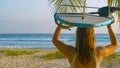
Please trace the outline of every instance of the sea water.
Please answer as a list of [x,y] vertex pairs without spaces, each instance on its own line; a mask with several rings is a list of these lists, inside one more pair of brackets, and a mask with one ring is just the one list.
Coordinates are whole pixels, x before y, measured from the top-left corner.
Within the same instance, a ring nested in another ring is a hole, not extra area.
[[[57,48],[53,45],[51,39],[52,41],[53,34],[0,34],[0,48],[25,48],[40,49],[55,49]],[[97,47],[100,46],[105,46],[110,44],[110,39],[108,34],[96,34],[96,38],[97,44],[96,42]],[[61,36],[60,40],[64,42],[69,45],[74,46],[75,46],[75,42],[76,38],[75,34],[61,34]],[[120,43],[120,34],[117,34],[117,36],[119,40]],[[120,51],[120,47],[116,50],[119,51]]]

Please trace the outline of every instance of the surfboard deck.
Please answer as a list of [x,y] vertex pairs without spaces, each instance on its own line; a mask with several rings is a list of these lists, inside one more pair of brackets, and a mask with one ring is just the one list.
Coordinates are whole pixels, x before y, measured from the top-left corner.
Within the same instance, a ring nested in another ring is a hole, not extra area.
[[54,16],[55,19],[60,22],[66,25],[69,25],[75,27],[81,27],[85,28],[96,27],[106,26],[110,24],[114,21],[114,18],[112,16],[108,17],[101,17],[97,15],[85,14],[85,16],[83,20],[82,18],[82,14],[80,13],[56,13]]

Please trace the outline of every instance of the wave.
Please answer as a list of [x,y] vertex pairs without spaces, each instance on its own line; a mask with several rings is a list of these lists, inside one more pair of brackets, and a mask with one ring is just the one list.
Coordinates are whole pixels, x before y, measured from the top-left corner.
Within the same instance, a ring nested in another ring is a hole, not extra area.
[[3,46],[1,44],[0,48],[23,48],[20,46],[9,46],[11,45]]
[[[52,42],[52,38],[32,38],[34,39],[30,38],[0,38],[0,42]],[[99,42],[110,42],[110,39],[108,38],[97,38],[96,41]],[[60,39],[61,41],[66,42],[75,42],[75,39],[67,38],[69,39],[65,38],[64,39]],[[119,40],[120,42],[120,39],[118,39]]]
[[[29,38],[31,39],[27,38],[21,38],[23,39],[15,38],[2,38],[1,37],[0,42],[51,42],[53,40],[50,38],[45,38],[35,39]],[[59,39],[65,42],[70,42],[75,40],[69,39]]]
[[0,42],[51,42],[51,39],[10,39],[6,38],[4,39],[0,39]]
[[[9,35],[11,36],[7,35],[3,36],[3,34],[0,38],[0,42],[51,42],[52,38],[52,35],[48,36],[50,35],[46,35],[42,34],[44,35],[28,35],[30,36],[26,35],[11,35],[13,36]],[[75,38],[74,35],[62,35],[60,40],[64,42],[75,42]],[[98,42],[110,42],[109,36],[105,34],[104,36],[104,34],[100,35],[102,34],[96,36],[97,43]],[[120,35],[118,35],[118,38],[120,42]]]

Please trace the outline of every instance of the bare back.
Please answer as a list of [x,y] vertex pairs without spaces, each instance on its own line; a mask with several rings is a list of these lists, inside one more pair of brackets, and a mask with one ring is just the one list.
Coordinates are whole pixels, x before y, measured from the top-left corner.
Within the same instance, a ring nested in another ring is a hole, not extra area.
[[[91,61],[87,64],[85,65],[81,63],[77,57],[76,53],[74,52],[76,51],[72,51],[75,53],[71,54],[73,56],[71,57],[67,56],[69,61],[71,65],[71,68],[99,68],[99,65],[97,61],[97,57],[93,55],[93,57],[91,57]],[[73,48],[73,50],[74,50],[74,49]]]

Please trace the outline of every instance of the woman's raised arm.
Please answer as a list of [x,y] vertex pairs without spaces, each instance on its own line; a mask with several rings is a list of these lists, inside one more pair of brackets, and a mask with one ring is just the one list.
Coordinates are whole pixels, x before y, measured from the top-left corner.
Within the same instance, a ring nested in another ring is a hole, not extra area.
[[115,33],[114,32],[111,25],[109,25],[107,26],[110,38],[111,44],[105,47],[99,47],[97,48],[98,52],[100,52],[103,58],[104,57],[111,55],[118,47],[118,40]]
[[64,55],[69,56],[72,54],[74,48],[71,46],[66,45],[66,44],[58,39],[60,39],[60,35],[62,30],[61,26],[63,25],[59,24],[61,25],[57,27],[53,36],[53,37],[52,41],[55,46],[59,49],[59,51],[63,53]]
[[108,27],[107,25],[109,34],[110,37],[111,45],[114,45],[114,47],[118,47],[118,41],[117,37],[112,28],[110,24]]

